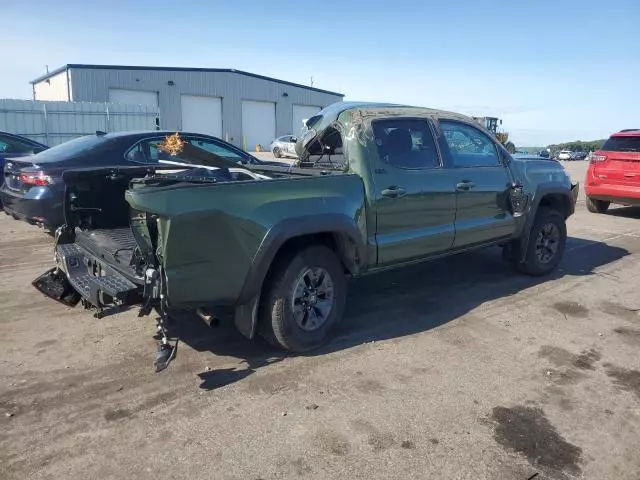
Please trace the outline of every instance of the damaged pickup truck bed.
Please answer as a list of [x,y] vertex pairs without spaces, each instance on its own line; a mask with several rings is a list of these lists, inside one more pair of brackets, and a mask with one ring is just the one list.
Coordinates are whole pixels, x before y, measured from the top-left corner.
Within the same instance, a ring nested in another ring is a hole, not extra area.
[[307,351],[325,343],[342,318],[346,299],[346,278],[492,245],[503,246],[506,259],[524,273],[539,275],[553,271],[562,258],[566,237],[565,219],[573,213],[577,192],[560,164],[545,160],[514,160],[494,138],[469,118],[448,112],[395,105],[337,103],[307,121],[308,130],[297,146],[301,164],[324,169],[231,172],[227,165],[216,163],[217,170],[187,169],[174,174],[142,167],[66,171],[65,225],[56,234],[56,266],[33,283],[41,292],[66,303],[103,309],[124,304],[141,304],[141,315],[155,308],[159,312],[158,327],[163,337],[156,363],[158,369],[164,368],[174,352],[166,337],[166,319],[172,309],[194,309],[204,316],[223,317],[230,310],[238,330],[250,339],[258,332],[274,345],[293,351]]

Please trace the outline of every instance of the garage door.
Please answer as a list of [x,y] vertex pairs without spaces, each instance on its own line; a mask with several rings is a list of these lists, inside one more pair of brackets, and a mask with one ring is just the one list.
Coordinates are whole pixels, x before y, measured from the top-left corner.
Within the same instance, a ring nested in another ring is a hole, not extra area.
[[274,139],[276,127],[275,114],[275,103],[270,102],[248,101],[242,101],[242,121],[243,147],[247,150],[254,151],[257,144],[260,144],[263,148],[267,148]]
[[299,135],[303,127],[303,120],[306,120],[315,115],[322,109],[317,106],[297,105],[293,105],[293,118],[291,134],[295,135]]
[[133,105],[142,105],[151,106],[157,108],[158,104],[158,93],[150,91],[143,91],[120,89],[109,89],[109,102]]
[[182,130],[189,132],[206,134],[222,138],[222,109],[221,98],[217,97],[210,97],[186,95],[181,95],[181,101],[182,123]]

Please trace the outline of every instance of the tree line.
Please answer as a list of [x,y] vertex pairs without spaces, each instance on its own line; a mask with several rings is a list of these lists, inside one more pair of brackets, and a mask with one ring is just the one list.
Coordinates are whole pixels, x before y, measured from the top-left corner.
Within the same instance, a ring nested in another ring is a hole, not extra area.
[[601,148],[606,140],[605,138],[600,140],[588,141],[576,141],[557,144],[549,145],[548,148],[553,152],[563,150],[567,150],[577,152],[577,151],[586,152],[595,151]]

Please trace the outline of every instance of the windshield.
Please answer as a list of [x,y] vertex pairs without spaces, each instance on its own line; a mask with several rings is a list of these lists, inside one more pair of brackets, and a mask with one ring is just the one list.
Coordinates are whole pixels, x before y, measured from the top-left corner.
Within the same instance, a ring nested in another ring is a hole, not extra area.
[[608,139],[603,145],[602,150],[606,151],[627,152],[640,152],[640,136],[613,136]]
[[35,156],[33,161],[38,163],[47,162],[54,162],[86,153],[97,148],[102,145],[108,140],[103,136],[93,135],[88,135],[71,140],[51,148],[40,153]]

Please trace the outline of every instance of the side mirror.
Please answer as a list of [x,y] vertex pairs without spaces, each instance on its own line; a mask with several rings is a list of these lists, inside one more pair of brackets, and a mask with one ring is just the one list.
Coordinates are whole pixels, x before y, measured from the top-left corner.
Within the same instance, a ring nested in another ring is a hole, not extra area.
[[291,141],[294,143],[296,143],[298,141],[297,137],[291,137]]

